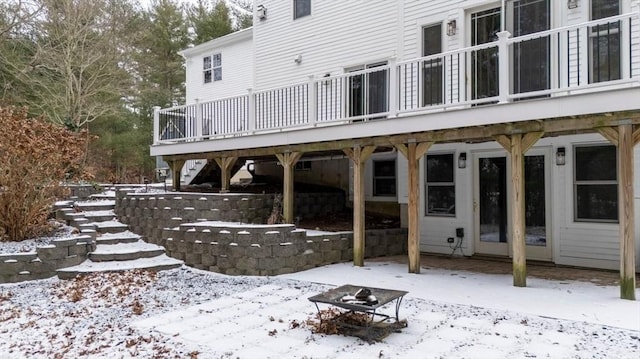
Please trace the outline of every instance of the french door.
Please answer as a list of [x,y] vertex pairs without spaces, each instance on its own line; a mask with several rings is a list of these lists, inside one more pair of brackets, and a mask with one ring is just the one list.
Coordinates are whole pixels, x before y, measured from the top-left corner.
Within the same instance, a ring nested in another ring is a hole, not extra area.
[[[498,40],[497,34],[503,29],[502,22],[506,17],[506,28],[513,38],[550,29],[551,23],[551,17],[550,0],[516,0],[507,2],[505,10],[507,16],[502,16],[503,9],[498,6],[472,12],[470,16],[470,38],[472,46],[494,42]],[[541,90],[550,89],[550,73],[550,38],[546,36],[516,43],[511,49],[510,57],[511,65],[511,93],[523,93]],[[494,97],[499,95],[498,52],[497,46],[475,51],[471,54],[471,99],[478,99]]]
[[[511,169],[509,159],[504,152],[478,153],[474,157],[474,204],[475,226],[474,244],[476,253],[503,256],[511,256],[511,230],[510,224],[511,216],[509,202],[512,189],[511,182]],[[549,174],[549,154],[547,150],[534,149],[529,151],[525,157],[525,235],[527,258],[541,260],[551,260],[550,227],[549,189],[550,185]]]

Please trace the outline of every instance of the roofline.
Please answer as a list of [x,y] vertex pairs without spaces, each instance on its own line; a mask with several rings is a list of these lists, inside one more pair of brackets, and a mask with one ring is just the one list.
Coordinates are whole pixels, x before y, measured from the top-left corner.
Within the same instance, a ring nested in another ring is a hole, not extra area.
[[249,27],[214,39],[203,43],[196,46],[179,51],[178,54],[184,57],[187,57],[194,54],[209,50],[209,49],[226,45],[242,41],[248,39],[252,38],[253,32],[253,27]]

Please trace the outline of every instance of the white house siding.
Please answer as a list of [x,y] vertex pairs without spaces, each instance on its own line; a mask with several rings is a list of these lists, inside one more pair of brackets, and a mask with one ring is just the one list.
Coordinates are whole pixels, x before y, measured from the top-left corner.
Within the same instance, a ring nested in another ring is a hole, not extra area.
[[[253,42],[250,35],[234,33],[227,36],[241,39],[233,41],[227,41],[226,37],[216,39],[185,51],[186,81],[186,98],[187,104],[193,104],[197,98],[202,102],[247,94],[249,88],[253,87],[254,68],[253,63]],[[218,53],[222,54],[222,80],[205,84],[203,77],[203,58]],[[247,29],[243,32],[251,32],[251,29]]]
[[[399,30],[397,15],[401,8],[402,1],[387,1],[383,0],[369,1],[361,0],[339,1],[311,0],[311,15],[293,20],[293,0],[265,0],[258,3],[267,9],[267,17],[263,20],[256,19],[254,23],[254,33],[256,64],[256,87],[262,89],[282,86],[307,81],[310,75],[322,76],[328,73],[332,75],[343,73],[345,68],[388,60],[397,55]],[[300,64],[295,63],[294,58],[299,55],[301,59]]]
[[[573,180],[573,146],[577,144],[609,144],[599,135],[593,134],[541,139],[530,151],[538,151],[547,154],[549,177],[551,181],[548,196],[551,212],[548,216],[550,229],[547,240],[551,248],[551,261],[558,264],[610,269],[619,269],[619,233],[617,224],[582,222],[575,222],[573,210],[574,197]],[[464,229],[463,251],[465,255],[477,254],[474,244],[475,229],[474,212],[474,155],[488,152],[500,152],[507,156],[506,152],[495,142],[474,145],[462,144],[444,144],[432,146],[428,154],[455,153],[456,160],[460,152],[467,152],[467,167],[463,169],[455,168],[456,198],[456,217],[425,216],[425,177],[424,159],[420,163],[420,206],[421,234],[420,245],[421,251],[448,254],[452,253],[452,248],[446,241],[448,237],[455,237],[455,230],[460,227]],[[407,168],[406,161],[399,155],[398,162],[398,203],[407,204]],[[634,181],[636,218],[640,210],[640,148],[635,148],[635,176]],[[566,165],[558,167],[555,163],[555,152],[558,147],[566,147]],[[640,227],[636,222],[636,251],[640,259]]]

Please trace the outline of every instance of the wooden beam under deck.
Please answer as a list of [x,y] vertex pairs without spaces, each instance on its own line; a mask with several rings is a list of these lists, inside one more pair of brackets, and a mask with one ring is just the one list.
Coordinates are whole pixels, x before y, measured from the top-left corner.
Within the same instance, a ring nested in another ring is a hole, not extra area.
[[180,191],[181,173],[183,167],[186,161],[187,160],[175,159],[166,160],[171,170],[172,178],[172,189],[175,191]]
[[283,177],[283,219],[285,223],[292,224],[294,223],[294,171],[295,165],[303,154],[300,152],[288,152],[290,153],[276,154],[279,162],[282,166],[284,170]]
[[502,135],[496,136],[496,140],[509,154],[511,165],[511,172],[512,190],[510,198],[511,208],[512,245],[513,277],[513,285],[519,287],[526,287],[526,225],[525,220],[526,216],[525,201],[524,154],[543,136],[543,132],[532,132],[525,134],[514,134],[510,136]]
[[375,146],[370,146],[364,147],[356,146],[352,148],[348,148],[343,150],[353,163],[354,167],[354,177],[353,181],[354,185],[353,198],[353,239],[354,241],[353,248],[354,266],[364,266],[365,242],[365,209],[364,172],[365,162],[375,150]]
[[409,273],[420,273],[420,250],[419,246],[420,234],[420,225],[419,210],[420,206],[419,199],[420,190],[419,179],[419,161],[433,144],[433,142],[401,144],[397,144],[395,148],[404,155],[408,162],[408,188],[409,192],[408,209],[408,269]]
[[634,208],[633,182],[634,162],[634,148],[633,125],[622,125],[618,127],[618,144],[619,214],[620,258],[620,294],[622,299],[635,300],[635,281],[635,236],[634,229],[635,225]]
[[231,177],[231,170],[233,166],[234,166],[238,159],[237,157],[217,157],[213,158],[221,170],[221,186],[220,193],[225,193],[229,192],[230,183]]

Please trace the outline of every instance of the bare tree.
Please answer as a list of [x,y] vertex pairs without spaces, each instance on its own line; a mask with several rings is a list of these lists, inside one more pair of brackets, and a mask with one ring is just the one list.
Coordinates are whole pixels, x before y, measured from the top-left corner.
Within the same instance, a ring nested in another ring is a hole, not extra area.
[[125,70],[122,61],[122,50],[121,41],[126,38],[127,10],[128,4],[122,0],[39,0],[42,7],[42,13],[38,21],[33,21],[35,52],[28,71],[21,71],[22,76],[26,77],[25,82],[33,86],[35,100],[31,104],[36,107],[52,121],[76,130],[99,117],[115,113],[121,108],[121,100],[130,85],[130,79]]

